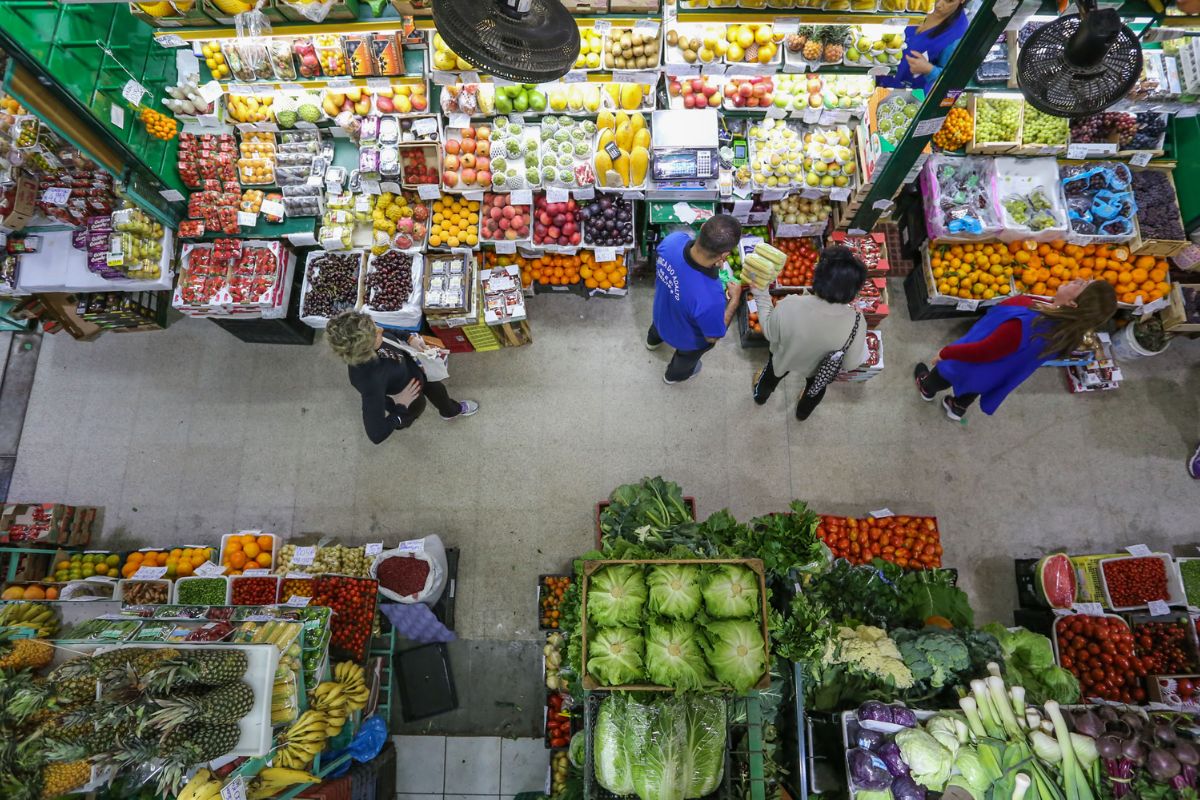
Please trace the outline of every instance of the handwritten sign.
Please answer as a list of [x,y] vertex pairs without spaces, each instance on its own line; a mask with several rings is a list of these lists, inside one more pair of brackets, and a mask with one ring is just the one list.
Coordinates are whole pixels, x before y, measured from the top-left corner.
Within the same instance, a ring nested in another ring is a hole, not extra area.
[[316,551],[316,546],[301,546],[296,548],[291,560],[292,564],[303,565],[311,565],[315,559]]

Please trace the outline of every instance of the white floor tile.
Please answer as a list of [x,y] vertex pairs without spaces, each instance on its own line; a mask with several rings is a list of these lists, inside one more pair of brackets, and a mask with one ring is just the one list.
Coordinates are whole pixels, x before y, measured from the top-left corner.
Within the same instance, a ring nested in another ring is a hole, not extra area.
[[397,778],[396,785],[398,792],[419,795],[431,794],[440,796],[444,789],[446,754],[446,738],[437,736],[394,736],[397,753]]
[[497,737],[446,737],[445,779],[445,794],[469,794],[494,795],[500,792],[501,740]]
[[503,796],[510,797],[522,792],[543,791],[551,752],[546,749],[543,740],[539,738],[523,738],[521,739],[504,739],[501,743],[501,778],[500,791]]

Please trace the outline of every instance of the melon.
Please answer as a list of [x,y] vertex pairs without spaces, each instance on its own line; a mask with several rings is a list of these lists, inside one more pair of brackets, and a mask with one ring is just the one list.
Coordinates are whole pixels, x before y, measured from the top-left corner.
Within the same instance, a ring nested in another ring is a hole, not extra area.
[[1077,579],[1072,562],[1066,554],[1056,553],[1041,558],[1036,565],[1036,587],[1038,595],[1052,608],[1070,608],[1075,601],[1077,590]]

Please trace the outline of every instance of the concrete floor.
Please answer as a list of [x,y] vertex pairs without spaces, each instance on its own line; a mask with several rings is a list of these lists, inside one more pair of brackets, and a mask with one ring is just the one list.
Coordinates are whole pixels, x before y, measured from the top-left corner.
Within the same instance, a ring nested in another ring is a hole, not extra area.
[[1043,370],[1018,391],[993,419],[973,411],[966,425],[954,424],[915,395],[910,376],[913,362],[928,357],[965,323],[911,322],[905,317],[900,281],[891,282],[896,311],[884,324],[886,370],[871,382],[836,386],[807,424],[792,419],[793,380],[762,409],[749,399],[751,377],[766,351],[741,349],[732,335],[705,358],[704,372],[689,384],[667,387],[660,381],[667,354],[646,352],[641,343],[650,318],[651,288],[638,284],[625,300],[543,296],[529,302],[535,343],[522,349],[453,357],[451,386],[454,396],[478,398],[483,410],[474,418],[447,425],[432,413],[379,447],[369,443],[362,431],[358,399],[341,366],[320,340],[314,348],[246,345],[208,322],[187,319],[162,334],[109,335],[90,345],[46,336],[10,493],[11,499],[62,500],[106,506],[106,543],[151,544],[209,541],[232,529],[255,527],[284,533],[322,531],[358,543],[436,532],[461,549],[457,633],[465,639],[535,638],[534,584],[538,573],[558,571],[593,542],[593,505],[619,483],[661,473],[696,497],[702,517],[726,505],[740,518],[786,507],[797,496],[821,511],[858,514],[884,506],[903,512],[938,514],[945,545],[945,564],[958,567],[982,620],[1007,618],[1016,601],[1011,559],[1059,547],[1087,553],[1144,541],[1154,548],[1198,541],[1197,486],[1183,467],[1200,434],[1200,342],[1177,340],[1164,356],[1125,364],[1127,381],[1120,391],[1087,396],[1068,395],[1061,370]]

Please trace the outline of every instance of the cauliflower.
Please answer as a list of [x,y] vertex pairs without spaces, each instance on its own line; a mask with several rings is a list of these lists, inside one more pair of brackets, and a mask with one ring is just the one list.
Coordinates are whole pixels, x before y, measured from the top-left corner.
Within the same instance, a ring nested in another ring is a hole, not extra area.
[[882,628],[864,625],[856,628],[840,626],[835,636],[827,643],[824,659],[825,663],[844,664],[856,671],[867,673],[892,682],[898,690],[912,687],[915,683],[912,671],[906,666],[896,645]]

